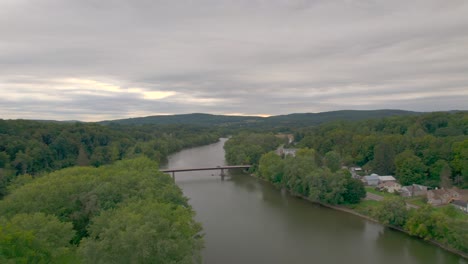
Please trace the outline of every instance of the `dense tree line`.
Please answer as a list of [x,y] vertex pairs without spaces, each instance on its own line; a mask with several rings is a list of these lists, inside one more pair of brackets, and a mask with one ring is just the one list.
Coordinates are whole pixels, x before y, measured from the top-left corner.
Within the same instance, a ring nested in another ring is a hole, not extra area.
[[[297,151],[295,156],[281,156],[274,151],[267,151],[277,147],[282,142],[274,142],[267,148],[258,145],[267,134],[242,134],[231,138],[225,145],[226,157],[236,162],[240,160],[252,162],[257,176],[293,193],[320,202],[330,204],[357,204],[367,195],[362,182],[351,178],[347,170],[341,170],[342,165],[358,165],[381,174],[395,174],[402,184],[423,183],[433,186],[450,186],[462,178],[460,183],[467,187],[468,159],[468,113],[434,113],[420,116],[396,117],[358,122],[336,122],[296,131],[295,137],[300,140],[296,147]],[[468,223],[463,213],[452,207],[434,208],[428,205],[417,209],[408,209],[405,201],[401,198],[396,197],[391,199],[387,198],[375,208],[371,207],[365,213],[385,224],[399,228],[414,236],[440,243],[467,253]],[[230,157],[243,157],[238,159]],[[317,150],[308,147],[315,147]]]
[[316,150],[318,155],[324,157],[328,152],[333,151],[340,156],[344,165],[355,165],[362,166],[367,170],[383,175],[391,174],[396,176],[399,181],[404,185],[415,183],[436,187],[449,187],[454,184],[468,188],[468,112],[458,112],[456,113],[434,113],[412,116],[393,117],[355,122],[333,122],[310,128],[295,130],[295,137],[299,142],[298,146],[311,148]]
[[251,164],[259,177],[271,182],[279,187],[288,189],[291,193],[309,198],[315,201],[331,204],[358,203],[365,195],[364,187],[360,181],[351,178],[349,172],[345,170],[341,170],[340,159],[337,153],[333,152],[327,153],[322,161],[317,161],[319,158],[313,149],[302,149],[298,150],[295,156],[290,156],[282,157],[272,150],[276,148],[285,141],[271,134],[264,134],[244,133],[235,136],[228,140],[225,145],[225,153],[227,161],[234,164]]
[[248,133],[244,132],[246,133],[241,133],[229,139],[224,145],[226,161],[230,164],[238,165],[241,164],[249,164],[254,165],[255,169],[258,164],[261,156],[261,155],[267,152],[271,151],[275,149],[283,142],[285,142],[285,139],[277,138],[274,134],[270,133],[265,134],[257,133]]
[[459,250],[468,254],[468,222],[462,212],[452,206],[436,209],[429,205],[416,209],[408,209],[404,200],[398,196],[392,198],[385,198],[383,202],[377,207],[370,211],[370,216],[374,217],[382,223],[388,225],[400,228],[412,235],[428,240],[432,240]]
[[6,186],[18,175],[25,174],[36,175],[76,165],[83,166],[99,166],[127,158],[131,158],[144,155],[159,162],[165,160],[168,155],[184,148],[216,142],[219,137],[219,133],[211,128],[181,125],[174,125],[158,126],[154,125],[136,126],[128,126],[118,125],[106,126],[90,123],[70,123],[44,122],[21,120],[0,120],[0,199],[6,192]]
[[[316,154],[314,150],[310,149],[299,149],[294,157],[289,155],[285,157],[281,157],[274,152],[269,152],[261,157],[259,165],[258,176],[273,183],[277,186],[285,188],[294,194],[306,197],[312,200],[328,204],[341,204],[358,203],[366,194],[363,184],[358,180],[352,178],[349,172],[336,166],[336,161],[330,160],[326,166],[319,166],[316,162]],[[328,155],[332,159],[333,153],[329,153],[332,155]]]
[[401,110],[344,110],[316,113],[298,113],[283,115],[265,117],[253,116],[237,116],[215,115],[199,113],[161,116],[152,116],[106,121],[99,122],[102,124],[118,124],[131,125],[154,124],[160,125],[177,124],[186,124],[221,127],[236,131],[248,129],[249,130],[254,130],[258,132],[265,131],[272,131],[287,130],[310,126],[315,126],[324,123],[339,120],[361,120],[373,118],[380,118],[399,115],[399,116],[408,115],[416,115],[421,113]]
[[7,263],[199,263],[203,241],[200,234],[201,226],[193,220],[194,213],[180,190],[169,176],[160,172],[157,163],[146,158],[135,158],[96,168],[90,167],[76,167],[64,169],[15,185],[10,194],[0,201],[0,263]]

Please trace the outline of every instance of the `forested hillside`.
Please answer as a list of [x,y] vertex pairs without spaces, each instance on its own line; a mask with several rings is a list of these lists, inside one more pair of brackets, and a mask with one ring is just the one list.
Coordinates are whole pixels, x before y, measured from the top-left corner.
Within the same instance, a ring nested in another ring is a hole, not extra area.
[[180,190],[169,176],[160,172],[157,163],[146,158],[136,158],[97,168],[89,167],[78,167],[63,169],[15,186],[11,189],[11,193],[0,202],[0,263],[191,263],[200,263],[200,251],[204,243],[200,234],[201,226],[193,220],[194,213]]
[[342,170],[337,156],[328,154],[322,162],[314,150],[305,148],[298,150],[294,156],[281,156],[273,151],[281,144],[287,143],[272,134],[252,134],[244,133],[231,138],[225,145],[226,154],[226,159],[230,164],[249,163],[253,165],[252,169],[257,176],[270,182],[277,186],[288,190],[294,194],[309,198],[312,200],[329,204],[358,203],[365,195],[364,185],[359,181],[351,178],[350,173],[346,170]]
[[[457,112],[455,113],[433,113],[414,116],[399,116],[361,121],[336,121],[313,127],[294,129],[294,135],[296,142],[292,147],[312,149],[315,153],[314,162],[319,166],[326,165],[327,160],[334,159],[338,165],[357,166],[363,166],[369,173],[373,172],[383,175],[396,175],[397,179],[404,185],[415,183],[424,184],[434,187],[448,187],[454,185],[461,187],[468,187],[468,112]],[[255,167],[259,164],[260,156],[272,150],[280,144],[278,140],[274,141],[274,135],[245,133],[234,137],[226,143],[226,158],[229,163],[251,163]]]
[[415,183],[424,184],[434,187],[447,187],[453,185],[468,187],[468,112],[459,112],[457,113],[433,113],[416,116],[393,117],[355,122],[334,122],[311,128],[296,131],[295,136],[298,143],[297,147],[307,147],[315,150],[323,158],[330,152],[337,153],[342,164],[351,166],[355,165],[362,166],[367,170],[382,175],[395,175],[400,182],[404,185]]
[[185,148],[216,142],[220,135],[213,129],[206,127],[179,125],[171,125],[161,126],[151,125],[134,127],[118,125],[110,126],[88,123],[68,123],[44,122],[21,120],[0,120],[0,199],[6,192],[6,187],[17,175],[24,174],[38,175],[38,174],[72,166],[98,166],[111,163],[114,161],[144,155],[158,162],[165,160],[168,155]]
[[197,113],[191,114],[160,116],[152,116],[117,120],[103,121],[102,124],[124,124],[128,125],[157,124],[193,124],[205,126],[216,126],[225,127],[233,129],[253,129],[260,130],[264,129],[289,130],[292,128],[297,128],[318,125],[327,122],[339,120],[360,120],[372,118],[380,118],[398,115],[416,115],[421,113],[399,110],[344,110],[340,111],[336,111],[317,113],[298,113],[294,114],[265,117],[251,116],[231,116],[203,114]]
[[[94,123],[44,122],[21,120],[0,120],[0,199],[0,262],[69,263],[104,263],[155,262],[147,256],[160,256],[156,263],[189,263],[199,261],[199,252],[202,245],[199,225],[193,221],[193,213],[181,193],[168,176],[159,173],[158,162],[164,161],[168,155],[184,148],[216,142],[221,135],[234,135],[225,145],[226,159],[230,164],[252,164],[252,170],[257,176],[293,193],[321,203],[348,206],[355,204],[359,207],[366,192],[361,182],[352,178],[342,166],[361,166],[368,172],[394,175],[402,185],[420,183],[435,187],[468,187],[468,112],[452,112],[421,114],[407,113],[403,116],[392,116],[398,112],[372,112],[377,115],[384,114],[388,117],[362,120],[365,116],[362,112],[339,111],[318,116],[305,114],[276,117],[265,123],[252,120],[241,125],[243,119],[231,118],[231,124],[224,123],[223,118],[209,125],[165,124],[126,125],[117,123],[98,124]],[[463,241],[467,236],[457,233],[466,227],[466,220],[449,218],[454,212],[440,212],[422,208],[416,212],[406,210],[403,202],[391,200],[368,212],[370,216],[401,228],[413,235],[428,239],[433,239],[466,252]],[[280,145],[296,150],[292,156],[279,155],[274,152]],[[294,135],[295,141],[290,144],[284,134],[280,137],[275,131],[288,131]],[[422,225],[431,227],[426,231],[419,229]],[[314,126],[327,120],[336,120]]]
[[343,165],[352,166],[363,166],[368,173],[376,172],[382,175],[394,174],[399,182],[404,185],[416,183],[424,184],[434,187],[455,187],[468,188],[468,113],[433,113],[416,116],[393,117],[354,122],[348,121],[333,122],[310,128],[295,130],[295,137],[298,142],[286,147],[294,148],[294,155],[281,155],[281,151],[272,151],[283,142],[273,140],[273,134],[247,133],[236,135],[225,144],[227,162],[252,162],[254,175],[294,194],[324,204],[345,206],[379,221],[404,231],[411,235],[436,242],[447,247],[467,253],[468,223],[465,213],[451,206],[436,208],[425,204],[408,209],[407,200],[391,194],[382,201],[361,201],[367,194],[361,181],[351,178],[347,169],[341,169]]

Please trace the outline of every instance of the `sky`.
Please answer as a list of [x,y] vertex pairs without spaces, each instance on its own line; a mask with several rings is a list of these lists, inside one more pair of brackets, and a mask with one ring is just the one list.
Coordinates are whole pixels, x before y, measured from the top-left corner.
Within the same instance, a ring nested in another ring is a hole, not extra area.
[[230,0],[164,1],[148,0],[0,0],[0,119],[45,119],[95,121],[143,116],[190,113],[253,115],[263,116],[294,113],[317,112],[347,109],[400,109],[418,111],[468,110],[468,1],[464,0],[335,0]]

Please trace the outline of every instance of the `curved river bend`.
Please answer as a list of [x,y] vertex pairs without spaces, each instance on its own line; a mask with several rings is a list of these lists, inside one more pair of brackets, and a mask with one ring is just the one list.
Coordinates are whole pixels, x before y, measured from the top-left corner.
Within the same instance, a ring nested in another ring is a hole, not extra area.
[[[196,219],[202,223],[205,235],[205,248],[203,252],[204,263],[213,264],[244,263],[344,263],[375,264],[438,263],[442,264],[459,263],[468,264],[464,259],[427,243],[353,215],[320,206],[288,195],[269,184],[237,171],[231,171],[223,182],[216,171],[191,172],[176,173],[176,182],[183,190],[197,214]],[[225,164],[223,146],[226,138],[217,143],[182,151],[171,156],[164,168],[178,168],[215,166]]]

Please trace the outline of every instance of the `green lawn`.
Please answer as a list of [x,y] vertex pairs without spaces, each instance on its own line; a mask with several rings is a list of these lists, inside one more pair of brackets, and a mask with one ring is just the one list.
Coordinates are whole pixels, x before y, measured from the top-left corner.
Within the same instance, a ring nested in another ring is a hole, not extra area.
[[399,195],[391,193],[385,192],[381,192],[375,189],[375,187],[367,186],[365,188],[367,192],[371,193],[385,197],[394,197]]
[[435,211],[438,211],[443,213],[449,216],[454,219],[456,219],[463,220],[468,222],[468,214],[467,214],[451,205],[443,205],[445,206],[441,206],[433,207]]
[[359,213],[364,215],[371,216],[372,212],[380,203],[379,201],[371,200],[362,200],[360,203],[352,205],[348,205],[349,208],[354,210]]
[[406,199],[406,201],[408,204],[412,204],[418,206],[423,206],[427,204],[426,199],[427,198],[423,197],[419,196],[420,197],[411,197]]

